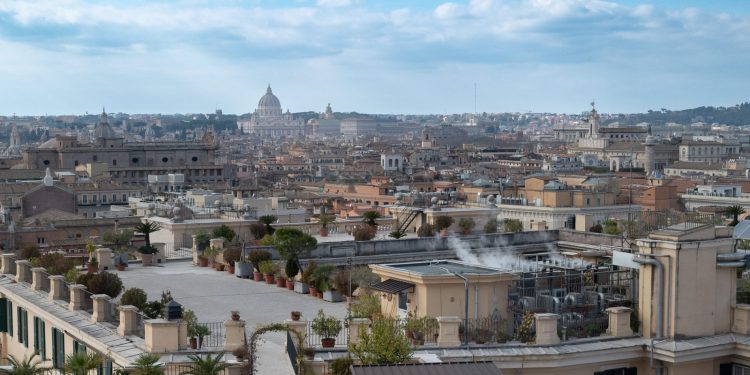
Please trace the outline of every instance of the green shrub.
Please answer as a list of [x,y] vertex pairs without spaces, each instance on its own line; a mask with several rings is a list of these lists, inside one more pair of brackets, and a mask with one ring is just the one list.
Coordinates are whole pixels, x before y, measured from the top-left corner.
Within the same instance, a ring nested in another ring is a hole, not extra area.
[[213,230],[213,236],[216,238],[224,238],[227,242],[231,242],[235,237],[236,235],[235,231],[230,228],[226,225],[221,225],[221,226]]
[[89,292],[93,294],[105,294],[115,299],[121,292],[123,288],[122,282],[118,275],[108,272],[100,272],[102,273],[95,274],[89,279],[86,285]]
[[354,318],[367,318],[372,321],[381,316],[381,305],[380,298],[376,295],[365,294],[357,297],[352,301],[351,308],[351,316]]
[[352,232],[355,241],[368,241],[373,239],[376,235],[377,231],[376,227],[368,225],[361,225],[356,227]]
[[321,292],[326,291],[331,289],[331,276],[336,269],[336,267],[332,265],[320,265],[312,272],[311,279],[312,286],[316,289]]
[[443,216],[439,216],[434,219],[434,222],[436,227],[438,231],[446,230],[447,229],[453,224],[454,220],[454,218],[450,216],[445,216],[444,214]]
[[311,327],[312,331],[319,335],[323,338],[336,338],[337,336],[343,328],[341,320],[333,316],[325,314],[321,308],[312,322]]
[[37,246],[33,245],[29,245],[25,246],[19,251],[18,256],[22,259],[27,259],[38,258],[42,255],[41,254]]
[[271,253],[265,250],[252,250],[249,255],[249,259],[253,266],[256,272],[261,272],[259,267],[262,262],[266,261],[271,259]]
[[38,259],[38,266],[45,268],[50,275],[62,275],[67,273],[71,269],[75,268],[75,261],[72,259],[65,256],[64,254],[55,252],[52,252],[41,255]]
[[277,264],[270,260],[265,260],[260,263],[259,267],[259,271],[265,275],[273,275],[279,272],[279,267]]
[[421,225],[417,232],[418,237],[430,237],[434,236],[434,227],[430,224],[426,223],[422,225]]
[[486,223],[484,227],[484,232],[487,234],[492,234],[497,232],[497,230],[498,222],[496,218],[490,218]]
[[259,222],[254,222],[249,225],[250,234],[251,233],[252,234],[254,239],[256,240],[260,240],[262,238],[266,235],[266,226]]
[[224,261],[231,265],[235,265],[235,262],[239,261],[241,256],[242,251],[240,247],[238,246],[231,246],[233,247],[226,248],[223,252],[223,257]]
[[131,305],[136,307],[142,311],[147,302],[147,296],[146,292],[142,289],[138,288],[128,288],[123,294],[120,300],[120,305]]

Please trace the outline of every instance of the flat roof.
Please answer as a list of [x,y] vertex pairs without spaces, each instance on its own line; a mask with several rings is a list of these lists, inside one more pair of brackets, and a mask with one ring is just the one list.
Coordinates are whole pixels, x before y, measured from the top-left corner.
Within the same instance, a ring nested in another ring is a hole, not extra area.
[[451,275],[455,273],[462,274],[487,275],[494,275],[511,271],[496,268],[480,266],[453,260],[440,260],[438,261],[398,263],[384,264],[379,266],[395,269],[404,272],[416,274],[423,276],[444,276]]

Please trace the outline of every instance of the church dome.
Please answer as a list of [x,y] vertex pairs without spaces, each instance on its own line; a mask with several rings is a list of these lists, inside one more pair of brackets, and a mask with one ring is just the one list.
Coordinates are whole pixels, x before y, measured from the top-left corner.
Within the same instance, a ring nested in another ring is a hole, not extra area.
[[278,98],[274,95],[269,84],[266,94],[260,98],[256,112],[259,116],[281,116],[283,112],[282,111],[280,102]]

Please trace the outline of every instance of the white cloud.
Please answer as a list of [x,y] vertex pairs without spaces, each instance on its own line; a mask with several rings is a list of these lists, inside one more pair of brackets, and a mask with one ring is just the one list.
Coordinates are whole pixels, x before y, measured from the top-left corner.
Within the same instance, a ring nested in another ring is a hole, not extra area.
[[454,18],[460,16],[461,7],[457,4],[448,2],[450,3],[444,3],[436,7],[434,11],[435,17],[439,19],[447,19]]
[[341,7],[348,6],[352,4],[352,0],[316,0],[316,4],[321,7]]

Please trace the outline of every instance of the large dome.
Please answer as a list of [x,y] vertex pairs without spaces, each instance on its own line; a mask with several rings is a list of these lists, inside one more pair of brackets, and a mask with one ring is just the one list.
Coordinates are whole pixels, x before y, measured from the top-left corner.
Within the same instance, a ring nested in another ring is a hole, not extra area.
[[281,105],[279,99],[274,95],[269,84],[266,94],[260,98],[256,112],[260,116],[281,116],[282,112]]
[[95,128],[94,135],[94,139],[112,139],[117,137],[115,132],[109,124],[106,112],[103,110],[101,116],[99,125]]

